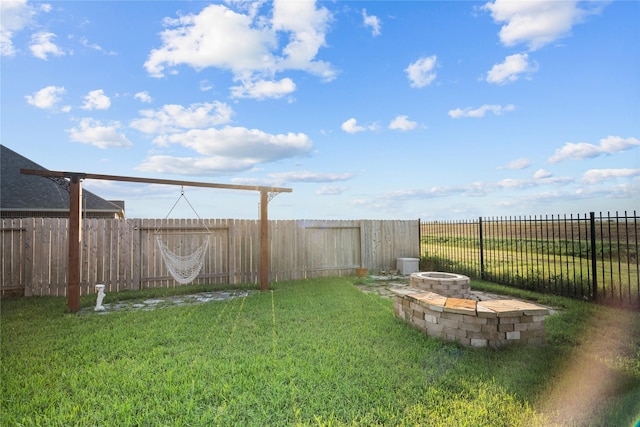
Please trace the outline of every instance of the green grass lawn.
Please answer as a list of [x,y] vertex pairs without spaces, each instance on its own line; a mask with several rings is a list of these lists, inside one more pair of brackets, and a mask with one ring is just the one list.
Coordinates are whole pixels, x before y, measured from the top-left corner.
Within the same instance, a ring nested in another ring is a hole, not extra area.
[[[209,426],[216,425],[261,426],[304,425],[331,426],[547,426],[557,422],[603,426],[632,426],[640,414],[640,315],[547,295],[517,292],[521,296],[558,308],[560,313],[547,317],[547,345],[533,349],[517,345],[502,349],[467,348],[427,337],[393,316],[391,300],[359,291],[353,284],[358,278],[348,277],[274,283],[271,290],[221,302],[143,310],[81,315],[65,313],[66,298],[34,297],[1,300],[0,424],[8,426]],[[202,286],[109,294],[103,303],[203,290]],[[505,293],[511,291],[493,284],[473,282],[471,287]],[[95,296],[82,298],[83,307],[95,304]]]

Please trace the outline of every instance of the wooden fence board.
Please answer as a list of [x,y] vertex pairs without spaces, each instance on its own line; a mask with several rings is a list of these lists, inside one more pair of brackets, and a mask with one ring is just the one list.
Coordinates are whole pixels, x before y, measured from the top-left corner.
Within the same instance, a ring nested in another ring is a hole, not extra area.
[[128,222],[119,221],[117,224],[117,251],[116,260],[118,275],[116,282],[118,291],[129,289],[130,270],[131,266],[129,257],[130,253],[129,238]]
[[[106,279],[107,263],[107,254],[105,248],[106,233],[105,229],[106,221],[102,221],[96,220],[94,224],[95,240],[95,254],[96,264],[95,262],[96,269],[94,279],[96,284],[105,284],[105,291],[111,292],[110,285]],[[95,285],[92,291],[95,292]]]
[[94,265],[95,256],[95,252],[92,250],[95,238],[92,227],[92,219],[83,219],[82,224],[82,230],[80,244],[81,242],[80,263],[80,295],[85,295],[88,293],[90,281],[95,281],[95,277],[89,277],[94,275],[95,265]]
[[54,218],[52,222],[50,231],[51,237],[50,239],[51,243],[50,248],[52,259],[50,267],[51,274],[48,281],[49,285],[56,289],[56,296],[66,295],[66,286],[62,285],[67,283],[68,279],[68,241],[67,237],[68,233],[68,222],[62,218]]
[[43,291],[48,281],[47,277],[49,270],[49,265],[51,260],[49,251],[48,250],[50,235],[48,231],[48,221],[46,227],[43,219],[36,219],[34,230],[36,238],[35,242],[34,271],[34,279],[31,287],[33,295],[38,296],[46,295],[49,293]]
[[227,247],[227,284],[236,284],[236,264],[235,257],[236,253],[234,249],[236,244],[235,237],[235,223],[232,219],[227,219],[222,222],[227,228],[226,241],[225,243]]
[[[131,258],[132,266],[140,266],[141,258],[141,245],[140,220],[136,218],[131,225],[132,239],[132,245],[131,249],[132,251]],[[130,290],[139,290],[140,288],[141,268],[133,268],[132,277],[132,282],[130,285]]]
[[22,221],[25,228],[24,253],[24,266],[22,266],[24,277],[22,285],[26,296],[31,295],[30,286],[27,285],[33,282],[33,273],[34,255],[33,251],[34,247],[34,218],[30,218]]

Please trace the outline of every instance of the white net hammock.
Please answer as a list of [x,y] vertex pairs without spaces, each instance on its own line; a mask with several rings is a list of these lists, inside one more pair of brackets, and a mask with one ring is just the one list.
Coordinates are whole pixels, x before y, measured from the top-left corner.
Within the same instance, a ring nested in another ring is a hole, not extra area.
[[[192,282],[200,273],[204,264],[205,258],[209,245],[210,235],[210,231],[203,221],[204,226],[208,233],[179,233],[159,234],[160,228],[156,229],[156,241],[166,267],[171,276],[180,284],[187,284]],[[198,220],[202,221],[200,217],[184,194],[184,189],[182,188],[180,197],[176,201],[171,209],[165,218],[167,219],[181,199],[185,201],[198,218]],[[205,237],[200,239],[201,243],[198,243],[197,237],[190,237],[195,235]]]
[[180,284],[187,284],[192,282],[200,273],[204,264],[205,258],[209,245],[209,236],[205,235],[200,245],[193,250],[185,254],[182,245],[172,249],[165,240],[166,236],[160,235],[156,235],[157,244],[167,269],[173,278]]

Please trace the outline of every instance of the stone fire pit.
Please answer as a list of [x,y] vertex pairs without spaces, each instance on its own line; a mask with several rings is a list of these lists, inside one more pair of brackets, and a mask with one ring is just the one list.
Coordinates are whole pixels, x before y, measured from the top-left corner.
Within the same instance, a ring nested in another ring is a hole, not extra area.
[[470,281],[469,277],[453,273],[437,272],[419,272],[410,274],[410,287],[432,292],[447,297],[468,299],[470,296]]
[[458,274],[438,272],[418,272],[410,275],[410,287],[392,290],[395,315],[403,319],[413,326],[423,331],[429,336],[458,342],[463,345],[479,347],[501,347],[513,342],[521,342],[532,345],[540,345],[545,343],[545,328],[544,321],[549,312],[547,308],[528,302],[511,299],[480,301],[469,298],[470,293],[469,278]]

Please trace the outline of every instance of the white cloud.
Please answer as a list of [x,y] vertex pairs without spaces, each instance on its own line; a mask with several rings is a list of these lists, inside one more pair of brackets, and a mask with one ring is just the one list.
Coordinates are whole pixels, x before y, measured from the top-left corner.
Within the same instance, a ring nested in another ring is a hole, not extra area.
[[499,191],[520,190],[544,186],[557,185],[566,185],[575,181],[570,177],[563,177],[553,178],[549,177],[540,179],[505,179],[495,182],[475,182],[461,185],[443,186],[436,186],[426,189],[401,190],[385,193],[379,198],[397,200],[422,199],[427,199],[454,196],[477,197],[482,197],[494,192]]
[[536,171],[534,175],[534,179],[542,179],[549,178],[553,176],[552,173],[543,169],[540,169]]
[[579,160],[596,157],[602,155],[616,153],[630,149],[640,145],[640,140],[633,138],[624,138],[617,136],[610,136],[600,140],[600,144],[596,145],[587,143],[574,143],[568,142],[561,148],[556,150],[553,156],[548,159],[548,162],[553,164],[565,160]]
[[574,178],[570,177],[557,177],[549,176],[544,178],[524,179],[508,179],[500,181],[497,186],[507,188],[520,188],[518,189],[550,185],[564,185],[575,182]]
[[506,178],[496,183],[496,186],[500,188],[511,189],[521,189],[531,187],[534,183],[528,180],[517,180],[519,179]]
[[[161,34],[162,46],[151,51],[144,65],[148,73],[155,77],[163,77],[169,68],[173,72],[178,65],[187,65],[197,70],[213,67],[230,70],[234,80],[243,83],[232,88],[232,95],[240,97],[272,98],[284,96],[295,89],[295,85],[289,77],[274,81],[274,74],[290,70],[300,70],[319,76],[324,80],[334,79],[336,73],[331,64],[315,59],[320,48],[325,45],[325,34],[332,16],[325,7],[317,8],[315,2],[301,1],[292,2],[276,0],[272,4],[271,18],[257,15],[258,8],[250,7],[247,13],[237,12],[224,5],[216,4],[205,7],[200,13],[181,16],[175,19],[165,19],[166,28]],[[245,4],[236,2],[231,4],[247,11]],[[279,46],[281,40],[287,45]]]
[[364,131],[366,130],[366,128],[357,124],[357,120],[355,118],[351,118],[342,123],[341,128],[344,131],[351,134]]
[[278,81],[271,81],[263,80],[242,82],[244,83],[240,86],[233,86],[230,88],[232,97],[237,98],[252,98],[260,100],[268,98],[277,99],[287,95],[295,91],[296,86],[292,79],[288,78],[285,78]]
[[89,92],[85,97],[85,102],[81,108],[87,110],[95,110],[93,109],[104,110],[109,109],[111,102],[109,97],[105,95],[103,89],[97,89]]
[[176,143],[194,150],[198,153],[205,156],[216,156],[237,159],[246,159],[252,163],[271,162],[292,157],[305,156],[310,153],[313,146],[312,142],[308,136],[302,133],[272,134],[256,129],[249,129],[242,127],[225,126],[221,129],[212,128],[206,129],[193,129],[183,133],[178,133],[162,137],[162,143]]
[[304,134],[269,134],[260,130],[226,126],[221,129],[210,128],[202,130],[196,129],[162,137],[163,143],[176,143],[193,150],[198,153],[200,157],[178,157],[162,155],[155,155],[146,159],[137,169],[145,172],[166,173],[185,175],[198,175],[209,176],[226,175],[250,170],[260,163],[277,161],[286,158],[309,155],[313,146],[312,141]]
[[[520,208],[524,205],[533,204],[542,208],[548,207],[548,203],[558,201],[567,202],[600,198],[637,200],[640,195],[640,170],[636,169],[632,172],[596,174],[602,176],[636,178],[632,181],[609,186],[595,186],[585,181],[582,186],[571,177],[560,177],[554,178],[549,175],[535,179],[509,179],[493,182],[475,182],[467,184],[404,190],[399,190],[380,194],[367,201],[358,200],[358,204],[381,208],[391,205],[398,205],[411,200],[427,200],[439,198],[455,197],[455,206],[464,206],[464,197],[492,197],[492,205]],[[504,201],[495,199],[500,196]],[[450,214],[450,206],[447,212]]]
[[120,125],[117,121],[104,125],[101,121],[90,118],[82,118],[78,126],[68,130],[72,141],[93,145],[100,148],[121,147],[129,147],[133,145],[124,134],[119,133]]
[[341,124],[341,129],[346,132],[352,134],[364,131],[378,131],[380,126],[376,123],[372,123],[364,126],[358,124],[355,118],[351,118]]
[[509,104],[505,106],[497,105],[493,105],[485,104],[478,108],[474,108],[468,107],[464,109],[457,108],[457,109],[448,111],[449,116],[453,118],[480,118],[484,117],[485,113],[491,112],[495,115],[500,115],[506,112],[510,112],[515,110],[515,106],[513,104]]
[[80,44],[85,47],[99,52],[102,52],[107,55],[116,55],[116,52],[112,51],[107,51],[101,46],[96,43],[93,43],[89,41],[86,37],[81,37],[79,40]]
[[64,55],[64,51],[51,41],[57,36],[53,33],[47,32],[39,32],[31,35],[31,42],[29,48],[34,56],[40,59],[47,60],[49,55],[60,56]]
[[152,101],[152,99],[150,95],[145,91],[143,91],[136,93],[134,96],[134,98],[139,100],[140,102],[147,103],[151,103]]
[[164,105],[160,110],[141,110],[140,114],[142,118],[131,121],[131,127],[148,134],[157,134],[172,133],[184,130],[202,128],[229,123],[233,114],[233,110],[227,104],[217,101],[212,103],[202,103],[192,104],[188,107],[174,104],[170,104]]
[[201,91],[208,91],[214,88],[213,84],[206,79],[204,79],[199,82],[199,87]]
[[507,166],[501,166],[497,168],[499,169],[520,170],[527,168],[531,165],[531,161],[529,159],[525,158],[519,158],[514,160],[513,160],[506,165]]
[[26,0],[2,0],[0,3],[0,56],[13,56],[17,52],[12,40],[15,34],[29,25],[37,11],[30,5],[28,5]]
[[535,50],[555,41],[568,35],[575,24],[582,22],[585,17],[591,14],[598,13],[608,2],[582,2],[582,4],[593,9],[583,9],[578,6],[579,0],[565,0],[561,1],[553,0],[530,1],[497,0],[485,4],[483,8],[490,11],[495,22],[504,23],[499,34],[501,42],[506,46],[512,46],[522,43],[527,45],[530,50]]
[[251,186],[275,186],[276,184],[265,179],[252,177],[253,178],[243,177],[233,177],[229,179],[231,183],[235,184]]
[[372,34],[374,37],[381,34],[381,25],[380,21],[378,17],[373,15],[367,15],[366,9],[362,9],[362,13],[364,25],[371,28]]
[[599,183],[599,182],[621,178],[631,178],[640,176],[640,169],[621,168],[619,169],[592,169],[587,171],[583,174],[582,181],[591,184]]
[[389,129],[404,131],[415,129],[417,127],[417,123],[409,120],[407,115],[400,115],[393,119],[389,125]]
[[236,72],[274,67],[274,59],[268,50],[276,44],[274,34],[265,28],[252,28],[252,21],[249,16],[235,12],[222,5],[215,4],[206,7],[197,15],[189,14],[173,19],[166,18],[164,24],[168,28],[161,33],[162,47],[151,51],[144,65],[148,73],[154,77],[163,77],[167,67],[172,68],[184,63],[198,70],[210,67],[230,69]]
[[332,186],[324,186],[316,190],[315,194],[318,195],[338,195],[348,191],[348,187]]
[[25,98],[28,104],[32,105],[38,108],[45,109],[49,109],[54,108],[57,103],[61,100],[61,95],[65,94],[65,88],[56,86],[48,86],[38,91],[31,95],[26,95]]
[[420,88],[431,84],[436,77],[436,73],[434,70],[437,65],[437,55],[431,55],[433,56],[419,58],[418,60],[408,66],[405,70],[410,81],[410,86],[413,87]]
[[227,104],[218,101],[211,103],[197,103],[186,107],[179,105],[165,105],[158,110],[140,110],[141,118],[132,121],[130,126],[144,133],[155,135],[154,144],[161,146],[177,144],[194,151],[198,155],[179,157],[158,154],[147,158],[137,169],[147,172],[172,173],[186,175],[207,175],[211,176],[231,174],[252,169],[260,163],[277,161],[282,159],[309,155],[313,147],[311,139],[303,133],[270,134],[260,130],[241,127],[224,126],[220,129],[212,127],[229,123],[234,112]]
[[136,169],[143,172],[158,173],[163,173],[177,175],[218,176],[242,172],[250,169],[256,164],[248,159],[234,159],[215,156],[211,157],[180,157],[156,155],[148,158],[141,164]]
[[285,31],[289,36],[289,43],[282,50],[285,55],[284,59],[279,59],[278,69],[297,69],[306,71],[319,76],[326,80],[331,80],[335,77],[335,73],[330,64],[320,61],[313,61],[320,48],[325,45],[325,35],[328,30],[332,17],[329,11],[324,7],[316,8],[316,1],[303,1],[273,0],[273,18],[272,23],[274,31]]
[[311,182],[315,183],[343,181],[349,180],[353,178],[354,174],[350,173],[333,174],[304,171],[294,171],[292,172],[274,173],[268,174],[269,178],[280,184],[294,182]]
[[637,200],[640,196],[640,184],[634,183],[625,183],[621,184],[604,187],[588,185],[586,188],[582,188],[576,191],[576,197],[585,199],[587,198],[604,197],[610,199],[628,199]]
[[474,184],[455,186],[436,186],[426,189],[401,190],[389,192],[383,194],[379,197],[383,199],[397,200],[426,199],[445,197],[456,195],[479,196],[484,196],[489,189],[486,183],[474,183]]
[[491,70],[487,73],[486,80],[487,82],[501,85],[514,82],[518,80],[523,73],[530,74],[536,72],[538,68],[536,64],[531,65],[529,62],[529,58],[527,53],[521,54],[514,54],[506,57],[503,63],[494,65]]

